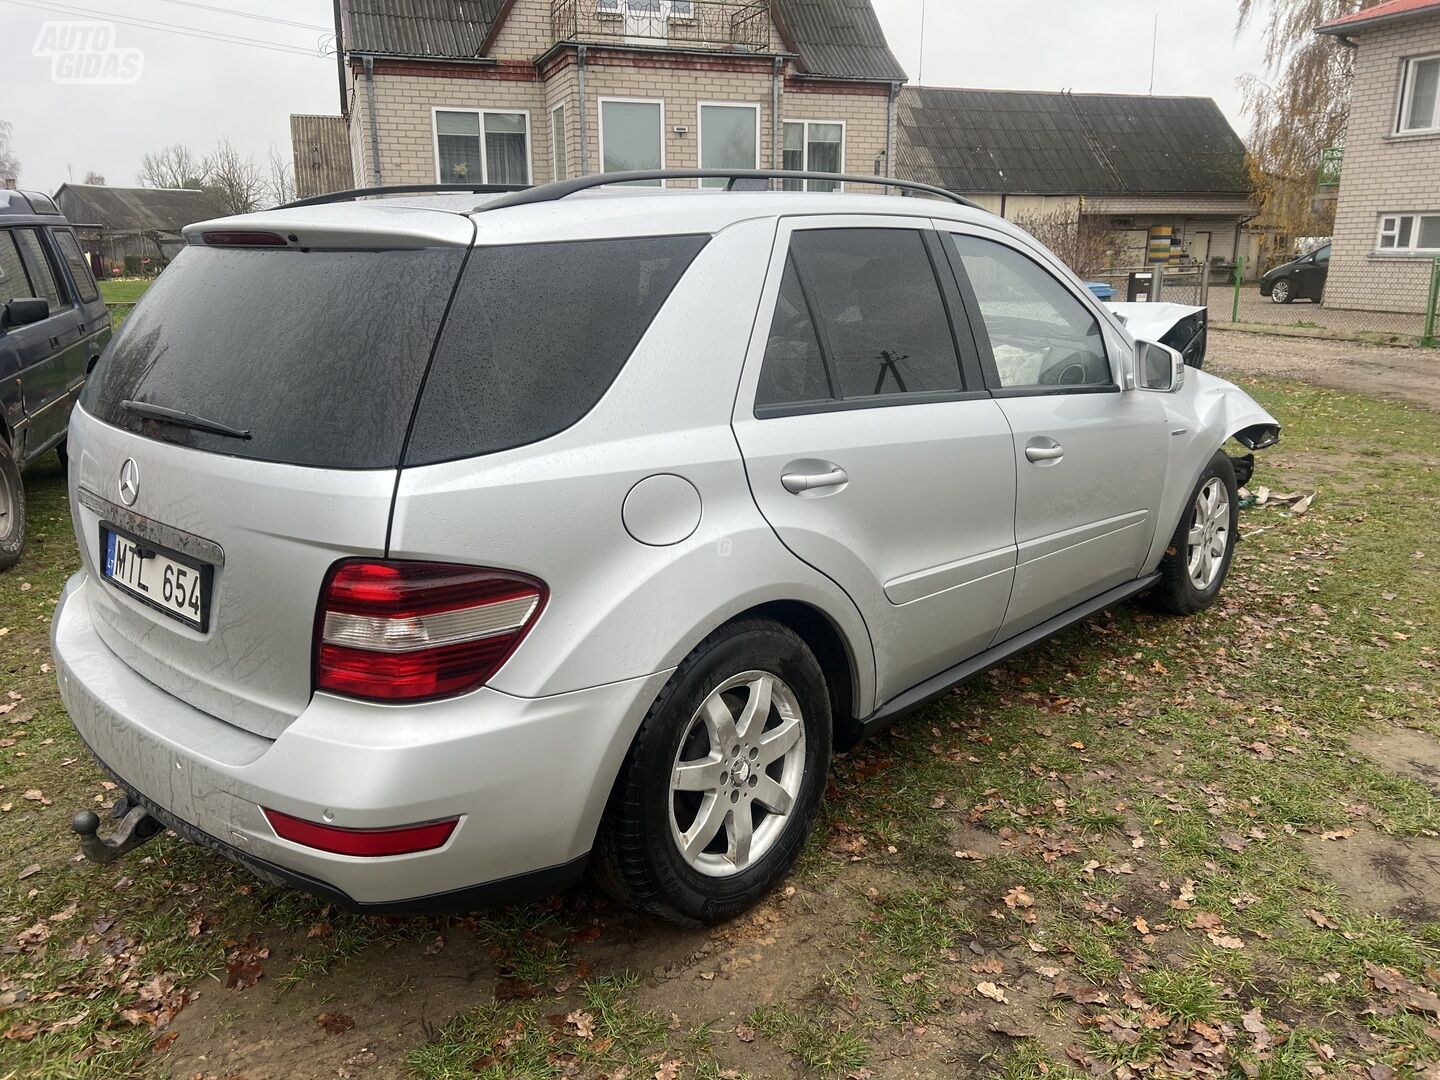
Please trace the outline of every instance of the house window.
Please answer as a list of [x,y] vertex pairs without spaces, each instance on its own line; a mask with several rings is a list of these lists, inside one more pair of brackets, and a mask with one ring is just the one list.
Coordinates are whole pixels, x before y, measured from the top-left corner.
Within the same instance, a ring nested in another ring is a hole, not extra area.
[[566,145],[565,109],[562,104],[554,108],[551,113],[551,128],[553,180],[559,181],[568,178],[568,163]]
[[1377,247],[1381,252],[1440,254],[1440,213],[1430,214],[1381,214]]
[[[603,172],[611,172],[660,169],[664,167],[663,131],[664,127],[664,106],[662,101],[637,99],[602,99],[599,104],[600,116],[600,149]],[[642,182],[644,186],[662,186],[662,181]]]
[[[843,172],[845,127],[842,121],[787,121],[784,125],[783,167],[787,170],[836,173]],[[791,180],[784,183],[785,190],[806,190],[814,192],[838,191],[841,185],[834,181],[799,181]]]
[[[758,167],[760,109],[755,105],[742,104],[700,103],[699,110],[700,167],[707,169],[754,169]],[[716,179],[702,181],[702,187],[724,187],[727,181]]]
[[1398,133],[1404,134],[1440,131],[1440,55],[1407,60],[1404,76],[1398,129]]
[[530,183],[528,114],[523,112],[436,110],[434,116],[438,180],[443,183],[454,182],[521,185]]

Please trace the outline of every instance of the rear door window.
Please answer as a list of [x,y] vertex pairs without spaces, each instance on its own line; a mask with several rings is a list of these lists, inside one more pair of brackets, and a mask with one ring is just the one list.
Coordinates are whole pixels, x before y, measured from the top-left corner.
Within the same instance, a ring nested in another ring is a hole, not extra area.
[[944,296],[922,232],[912,229],[841,228],[798,231],[793,236],[757,391],[757,409],[792,413],[805,406],[840,401],[887,405],[930,400],[964,391],[960,361]]
[[[246,458],[319,467],[362,469],[396,467],[427,363],[464,259],[465,249],[448,247],[405,251],[216,249],[189,245],[165,271],[123,325],[82,394],[81,406],[102,420],[132,432],[204,450]],[[139,417],[123,405],[129,399],[177,410],[250,433],[249,439],[229,437]]]
[[52,313],[69,305],[68,295],[60,285],[41,238],[36,229],[15,229],[14,234],[36,297],[48,300]]
[[567,429],[590,411],[614,381],[682,276],[709,237],[686,235],[475,248],[459,287],[418,406],[413,435],[406,454],[407,467],[486,454],[539,441]]
[[98,299],[99,294],[87,261],[73,232],[69,230],[56,230],[51,234],[56,243],[57,249],[67,265],[73,282],[83,303],[90,303]]

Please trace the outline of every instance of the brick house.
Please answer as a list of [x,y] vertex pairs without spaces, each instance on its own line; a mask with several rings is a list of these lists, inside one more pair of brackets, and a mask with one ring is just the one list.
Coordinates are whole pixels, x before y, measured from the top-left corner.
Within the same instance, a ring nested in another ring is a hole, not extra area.
[[1205,98],[905,87],[899,99],[898,175],[962,192],[994,212],[1015,221],[1055,215],[1073,220],[1083,217],[1116,236],[1118,264],[1128,266],[1144,264],[1157,236],[1168,236],[1184,257],[1200,263],[1230,263],[1245,247],[1244,226],[1257,212],[1242,142],[1213,100]]
[[874,175],[893,157],[894,103],[906,75],[890,51],[868,0],[336,0],[339,76],[354,182],[361,186],[465,181],[526,184],[607,171],[663,167],[792,168]]
[[1340,44],[1357,50],[1325,301],[1328,307],[1404,312],[1425,312],[1433,258],[1440,257],[1440,0],[1390,0],[1319,26],[1317,33],[1334,36]]

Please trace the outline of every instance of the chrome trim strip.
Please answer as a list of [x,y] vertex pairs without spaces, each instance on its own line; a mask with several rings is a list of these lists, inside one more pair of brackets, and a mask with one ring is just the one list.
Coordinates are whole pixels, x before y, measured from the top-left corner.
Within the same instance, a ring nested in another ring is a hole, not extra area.
[[217,567],[223,566],[225,559],[223,548],[217,543],[144,517],[81,486],[77,488],[77,499],[84,506],[99,515],[101,519],[160,547],[168,548]]

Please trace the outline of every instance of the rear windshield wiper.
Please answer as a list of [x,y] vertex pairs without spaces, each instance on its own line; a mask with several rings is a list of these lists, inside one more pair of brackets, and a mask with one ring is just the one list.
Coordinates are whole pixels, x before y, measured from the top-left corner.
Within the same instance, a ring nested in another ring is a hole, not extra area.
[[121,401],[121,408],[143,418],[166,422],[222,436],[244,440],[252,439],[251,432],[178,410],[154,404],[133,400]]

